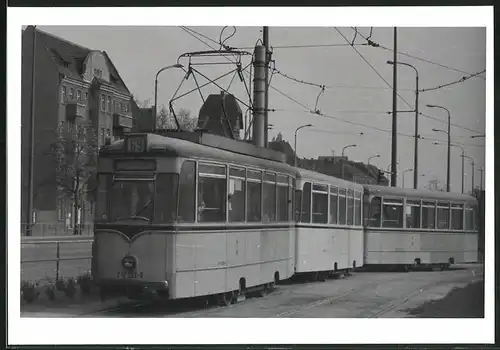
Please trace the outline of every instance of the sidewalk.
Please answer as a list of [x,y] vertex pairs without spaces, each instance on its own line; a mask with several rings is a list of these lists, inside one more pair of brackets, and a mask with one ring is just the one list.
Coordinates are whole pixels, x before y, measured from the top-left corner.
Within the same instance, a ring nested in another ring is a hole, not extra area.
[[52,317],[56,318],[79,317],[84,317],[88,315],[94,314],[106,309],[115,308],[131,302],[127,297],[113,298],[103,301],[102,302],[98,296],[90,296],[86,300],[74,301],[68,301],[64,300],[59,302],[47,303],[41,303],[25,304],[21,305],[21,311],[20,316],[32,318],[37,317]]

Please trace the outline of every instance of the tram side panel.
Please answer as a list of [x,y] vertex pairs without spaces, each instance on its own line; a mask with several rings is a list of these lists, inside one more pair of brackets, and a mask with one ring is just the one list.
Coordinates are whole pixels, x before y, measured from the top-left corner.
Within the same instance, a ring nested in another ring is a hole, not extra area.
[[426,232],[420,232],[420,248],[422,255],[426,258],[421,260],[422,263],[431,264],[445,264],[451,262],[449,261],[460,262],[464,260],[464,242],[463,238],[464,236],[462,232],[444,231],[428,231]]
[[350,228],[349,231],[349,257],[348,262],[351,266],[349,267],[359,267],[363,266],[364,262],[364,233],[362,228]]
[[418,258],[427,260],[428,259],[420,250],[419,238],[417,234],[394,230],[376,230],[366,227],[364,236],[366,249],[364,264],[411,264]]
[[321,271],[329,271],[334,269],[336,264],[338,270],[349,268],[349,234],[348,230],[325,227],[310,228],[298,227],[296,230],[296,242],[295,265],[295,269],[297,273],[301,273]]

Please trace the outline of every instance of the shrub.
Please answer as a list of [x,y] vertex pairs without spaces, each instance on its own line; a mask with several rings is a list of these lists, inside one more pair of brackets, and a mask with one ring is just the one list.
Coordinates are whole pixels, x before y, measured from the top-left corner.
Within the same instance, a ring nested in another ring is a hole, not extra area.
[[88,272],[87,272],[83,275],[79,276],[77,281],[83,294],[85,295],[89,295],[91,291],[93,280],[91,274]]
[[65,294],[72,299],[74,296],[76,292],[76,284],[74,279],[72,278],[68,278],[65,288]]
[[21,286],[22,297],[26,302],[30,303],[36,300],[39,294],[37,290],[38,284],[38,282],[35,283],[26,281],[22,281]]

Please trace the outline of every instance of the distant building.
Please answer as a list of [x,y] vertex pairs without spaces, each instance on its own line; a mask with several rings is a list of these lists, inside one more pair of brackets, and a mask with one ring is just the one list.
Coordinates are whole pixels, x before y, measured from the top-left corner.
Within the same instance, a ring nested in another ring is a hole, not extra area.
[[[65,222],[71,214],[72,202],[70,198],[61,198],[55,183],[55,168],[47,165],[52,163],[52,156],[49,151],[51,143],[58,128],[75,125],[85,121],[91,121],[98,138],[98,146],[104,145],[106,137],[118,138],[132,127],[132,114],[131,110],[132,96],[106,52],[83,47],[39,30],[35,30],[33,26],[28,26],[22,33],[22,106],[21,110],[22,138],[22,200],[22,223],[27,222],[29,141],[30,133],[33,53],[35,57],[34,111],[34,200],[33,207],[36,214],[37,225],[34,229],[34,234],[44,224],[54,226],[58,233],[65,230]],[[88,206],[82,209],[90,218],[92,207]],[[33,50],[33,41],[36,35],[35,54]]]

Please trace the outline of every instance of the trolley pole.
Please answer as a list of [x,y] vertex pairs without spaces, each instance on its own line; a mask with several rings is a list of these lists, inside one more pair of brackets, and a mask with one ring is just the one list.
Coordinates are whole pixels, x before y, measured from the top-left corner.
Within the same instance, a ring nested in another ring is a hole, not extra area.
[[397,29],[398,28],[394,27],[394,48],[393,63],[394,61],[393,70],[393,97],[392,130],[392,146],[391,169],[391,187],[397,187],[397,171],[396,167],[397,159]]
[[265,92],[264,127],[264,147],[268,148],[268,128],[269,122],[268,118],[269,100],[269,64],[270,60],[269,43],[269,30],[268,26],[263,26],[263,44],[265,48]]

